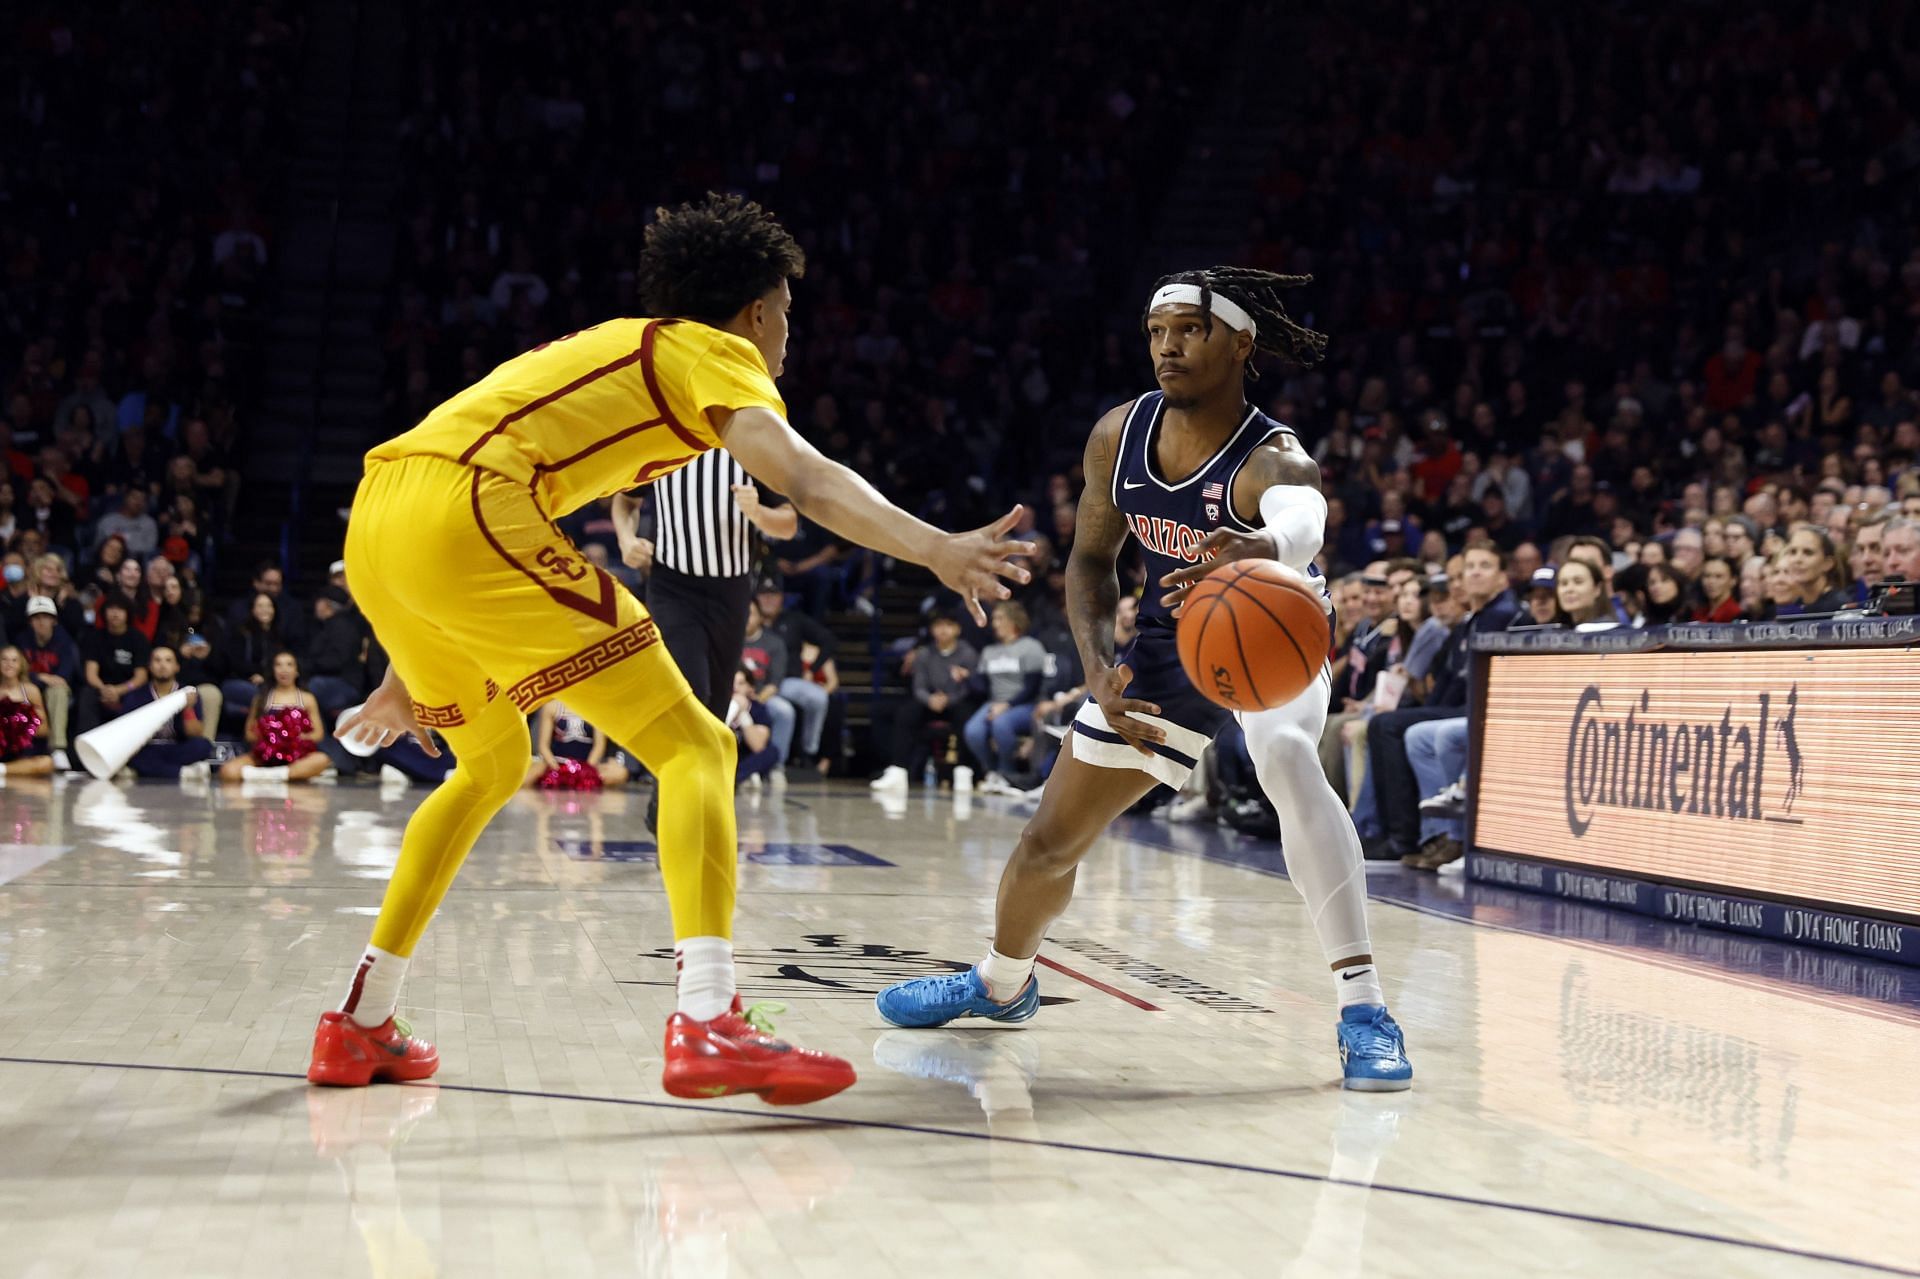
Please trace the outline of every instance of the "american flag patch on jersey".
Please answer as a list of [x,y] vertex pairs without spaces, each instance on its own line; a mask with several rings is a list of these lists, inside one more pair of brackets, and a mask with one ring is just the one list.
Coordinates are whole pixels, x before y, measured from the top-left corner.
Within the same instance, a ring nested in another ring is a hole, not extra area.
[[1223,499],[1223,484],[1219,482],[1203,485],[1201,492],[1202,499],[1206,501],[1218,501]]

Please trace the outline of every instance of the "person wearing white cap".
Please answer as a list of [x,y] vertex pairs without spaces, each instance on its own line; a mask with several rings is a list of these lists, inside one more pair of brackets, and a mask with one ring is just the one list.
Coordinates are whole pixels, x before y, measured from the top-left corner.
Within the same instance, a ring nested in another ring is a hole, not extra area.
[[74,684],[81,679],[81,656],[77,643],[58,624],[58,607],[50,597],[37,595],[29,599],[26,608],[27,634],[20,639],[19,644],[34,680],[42,692],[48,720],[49,738],[56,763],[61,764],[66,747]]

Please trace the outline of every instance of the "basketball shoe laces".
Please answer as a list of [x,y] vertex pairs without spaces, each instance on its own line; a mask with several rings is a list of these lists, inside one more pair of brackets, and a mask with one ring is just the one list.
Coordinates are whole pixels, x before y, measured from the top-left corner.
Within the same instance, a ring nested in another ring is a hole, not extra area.
[[[972,969],[958,973],[940,975],[933,978],[933,998],[942,1003],[953,1001],[970,1001],[976,997],[971,979]],[[987,989],[987,999],[992,1003],[992,993]],[[982,989],[986,991],[986,984],[983,978],[980,983]]]
[[768,1038],[775,1037],[775,1027],[772,1016],[786,1013],[788,1006],[778,1001],[757,1001],[744,1007],[740,1015],[743,1021],[757,1033]]
[[1383,1006],[1366,1022],[1348,1024],[1360,1032],[1356,1037],[1357,1042],[1353,1050],[1355,1056],[1370,1059],[1397,1060],[1401,1055],[1401,1050],[1395,1036],[1381,1026],[1387,1015]]

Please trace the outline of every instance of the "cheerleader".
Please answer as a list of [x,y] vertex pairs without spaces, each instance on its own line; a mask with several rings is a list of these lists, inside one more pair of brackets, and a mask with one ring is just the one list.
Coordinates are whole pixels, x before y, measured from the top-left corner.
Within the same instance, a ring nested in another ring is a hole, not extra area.
[[616,748],[609,753],[607,735],[556,699],[538,710],[534,732],[537,757],[531,763],[525,785],[550,790],[593,790],[624,785],[631,775],[624,754]]
[[27,676],[26,658],[18,648],[10,645],[0,649],[0,777],[46,776],[54,770],[47,740],[47,719],[41,692]]
[[255,695],[246,720],[245,736],[252,753],[235,757],[221,767],[222,781],[308,781],[333,768],[329,757],[316,749],[324,736],[318,703],[301,685],[298,661],[292,653],[282,650],[272,658],[272,680]]

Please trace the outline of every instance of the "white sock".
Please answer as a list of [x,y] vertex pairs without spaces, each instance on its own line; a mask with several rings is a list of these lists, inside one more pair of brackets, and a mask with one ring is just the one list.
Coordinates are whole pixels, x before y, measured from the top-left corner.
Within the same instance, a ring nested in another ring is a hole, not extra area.
[[1338,1007],[1343,1010],[1352,1005],[1385,1005],[1385,999],[1375,965],[1370,960],[1366,963],[1334,969],[1332,976]]
[[242,779],[246,781],[284,781],[289,779],[289,770],[287,766],[262,766],[249,765],[243,766]]
[[676,942],[677,984],[677,1010],[698,1021],[707,1021],[729,1010],[736,992],[733,950],[730,939],[701,935]]
[[1034,970],[1036,957],[1017,958],[1005,955],[990,946],[987,957],[978,967],[982,978],[987,985],[990,998],[1000,1003],[1010,1002],[1023,992]]
[[369,945],[365,951],[340,1009],[360,1025],[371,1028],[379,1026],[395,1014],[399,991],[411,960]]
[[6,775],[6,766],[4,762],[0,762],[0,778]]
[[[1302,896],[1329,965],[1373,954],[1366,911],[1367,892],[1364,856],[1349,811],[1327,781],[1318,759],[1317,744],[1325,720],[1326,692],[1318,683],[1292,703],[1241,717],[1247,746],[1261,785],[1279,816],[1287,875]],[[1362,1003],[1385,1004],[1376,966],[1370,962],[1336,970],[1332,978],[1340,1008]]]

